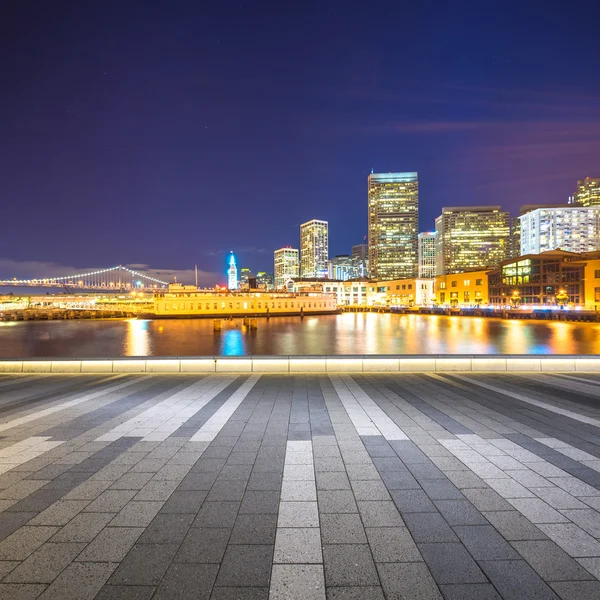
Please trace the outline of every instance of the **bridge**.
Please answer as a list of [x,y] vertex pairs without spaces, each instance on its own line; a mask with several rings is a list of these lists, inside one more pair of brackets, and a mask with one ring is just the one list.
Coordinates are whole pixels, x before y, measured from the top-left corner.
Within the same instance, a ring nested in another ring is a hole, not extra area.
[[8,286],[19,287],[64,287],[68,292],[72,289],[83,290],[124,291],[140,289],[149,290],[165,289],[169,283],[120,265],[113,267],[66,276],[44,278],[0,280],[0,287]]

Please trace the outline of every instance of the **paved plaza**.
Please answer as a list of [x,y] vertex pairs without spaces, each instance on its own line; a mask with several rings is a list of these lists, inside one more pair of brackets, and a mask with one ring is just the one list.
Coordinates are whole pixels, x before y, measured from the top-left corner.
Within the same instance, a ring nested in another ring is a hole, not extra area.
[[352,375],[10,375],[0,376],[0,600],[389,600],[600,599],[600,374],[387,374]]

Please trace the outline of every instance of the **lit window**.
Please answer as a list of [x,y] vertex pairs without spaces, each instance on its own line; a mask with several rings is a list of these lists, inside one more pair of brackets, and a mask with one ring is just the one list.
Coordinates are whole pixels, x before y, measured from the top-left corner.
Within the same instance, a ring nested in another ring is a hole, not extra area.
[[465,280],[464,279],[463,284],[465,287],[469,287],[471,284],[470,280]]
[[481,286],[482,284],[482,279],[476,279],[475,281],[475,285],[477,286]]
[[455,280],[451,282],[451,287],[457,287],[457,281]]

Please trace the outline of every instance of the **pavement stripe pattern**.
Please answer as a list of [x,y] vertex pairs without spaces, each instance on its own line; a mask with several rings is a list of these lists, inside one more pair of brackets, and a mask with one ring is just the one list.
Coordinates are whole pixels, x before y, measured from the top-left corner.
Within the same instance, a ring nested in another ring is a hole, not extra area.
[[496,374],[378,374],[369,375],[279,375],[1,376],[0,390],[0,599],[133,599],[281,600],[502,599],[541,598],[570,600],[600,597],[600,377],[594,375]]

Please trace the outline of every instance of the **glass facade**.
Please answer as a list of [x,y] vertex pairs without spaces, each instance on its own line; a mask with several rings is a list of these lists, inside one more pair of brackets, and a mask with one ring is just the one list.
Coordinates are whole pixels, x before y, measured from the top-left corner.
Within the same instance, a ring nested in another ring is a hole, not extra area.
[[490,302],[494,304],[505,305],[510,304],[511,298],[518,297],[520,303],[528,305],[557,305],[556,297],[563,289],[568,296],[568,301],[577,304],[583,303],[583,292],[585,263],[574,259],[573,255],[560,252],[549,252],[545,255],[522,257],[518,260],[503,263],[499,268],[488,275]]
[[418,175],[415,171],[406,173],[370,173],[368,180],[368,221],[369,231],[368,240],[369,274],[374,279],[397,279],[415,277],[418,271]]
[[312,220],[300,226],[300,253],[301,267],[300,272],[302,278],[322,278],[328,276],[328,221]]
[[442,208],[442,215],[436,219],[436,270],[438,275],[457,273],[469,270],[493,268],[510,256],[510,213],[501,210],[501,206],[477,206],[473,207],[460,207]]
[[424,278],[433,278],[436,274],[436,236],[435,232],[425,232],[418,235],[418,276]]
[[299,276],[299,250],[287,247],[275,250],[274,254],[274,284],[276,288],[281,288],[285,286],[290,279],[297,279]]
[[521,233],[520,237],[521,255],[538,253],[556,249],[560,249],[570,252],[592,252],[600,249],[600,206],[594,207],[587,207],[572,206],[556,208],[540,208],[519,216]]

